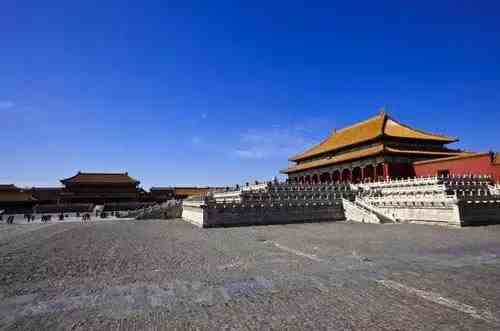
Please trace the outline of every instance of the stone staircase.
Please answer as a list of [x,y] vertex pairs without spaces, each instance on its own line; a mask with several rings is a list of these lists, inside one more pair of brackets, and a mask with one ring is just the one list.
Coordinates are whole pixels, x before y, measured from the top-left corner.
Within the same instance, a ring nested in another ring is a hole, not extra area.
[[99,215],[103,212],[104,208],[104,205],[98,205],[96,204],[93,209],[92,212],[93,215],[97,217]]
[[378,216],[381,221],[398,222],[409,222],[443,224],[458,226],[474,224],[484,224],[500,222],[500,196],[498,186],[492,184],[490,176],[451,176],[449,177],[428,177],[399,180],[389,180],[381,182],[365,183],[358,185],[355,204],[369,210]]

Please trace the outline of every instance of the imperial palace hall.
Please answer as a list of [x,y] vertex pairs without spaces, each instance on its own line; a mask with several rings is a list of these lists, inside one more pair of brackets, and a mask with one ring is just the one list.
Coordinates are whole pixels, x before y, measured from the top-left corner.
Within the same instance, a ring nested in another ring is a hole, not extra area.
[[141,189],[137,186],[141,183],[127,174],[129,173],[87,173],[79,172],[71,177],[61,180],[61,183],[66,187],[61,193],[61,201],[68,203],[94,203],[121,202],[138,201],[141,194]]
[[37,201],[30,193],[30,192],[17,187],[15,185],[9,184],[6,185],[0,184],[0,220],[2,212],[11,213],[23,213],[27,210],[31,209]]
[[399,122],[382,110],[378,115],[339,130],[334,130],[330,136],[320,143],[289,159],[293,164],[281,172],[288,175],[290,181],[317,183],[322,182],[338,182],[343,181],[356,182],[387,178],[411,177],[415,175],[413,162],[472,154],[445,146],[458,140],[457,138],[444,135],[425,132]]

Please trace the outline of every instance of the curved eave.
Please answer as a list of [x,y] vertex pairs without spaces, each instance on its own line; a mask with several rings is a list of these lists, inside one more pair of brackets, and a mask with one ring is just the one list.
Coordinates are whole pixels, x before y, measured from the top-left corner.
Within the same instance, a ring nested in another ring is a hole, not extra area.
[[104,182],[96,181],[81,181],[83,182],[78,181],[74,182],[74,181],[65,182],[61,181],[61,183],[65,184],[65,185],[69,183],[70,184],[75,184],[94,185],[125,185],[136,184],[140,184],[140,181],[118,182],[108,182],[102,181]]
[[302,154],[305,156],[300,155],[296,157],[292,158],[288,160],[294,162],[305,160],[314,157],[320,156],[325,154],[347,149],[355,147],[368,142],[374,142],[378,139],[383,137],[383,133],[378,135],[364,140],[354,142],[354,143],[342,146],[338,148],[334,148],[323,151],[317,153],[309,154],[310,155]]
[[329,151],[318,153],[314,153],[313,151],[321,146],[321,145],[326,143],[331,137],[331,135],[330,135],[318,144],[311,147],[305,151],[299,154],[297,154],[289,158],[288,160],[294,162],[302,160],[318,155],[329,152]]
[[[78,174],[68,178],[60,180],[63,185],[72,184],[96,185],[122,185],[126,184],[128,185],[132,184],[139,185],[141,182],[131,177],[127,174],[123,174],[119,173],[115,174],[97,173],[78,173]],[[106,176],[111,175],[123,175],[127,176],[129,180],[123,180],[114,182],[109,180],[74,180],[80,175],[90,175],[97,176],[102,175]]]
[[386,133],[382,136],[387,137],[399,139],[416,140],[420,141],[439,142],[446,144],[457,142],[459,141],[459,139],[455,137],[442,137],[438,136],[430,138],[422,138],[404,137],[400,136],[392,135]]
[[422,155],[437,156],[441,156],[445,157],[450,156],[455,156],[463,154],[463,152],[455,151],[442,152],[438,151],[432,151],[410,150],[403,150],[389,147],[385,147],[385,151],[392,154],[400,154],[409,155],[407,154],[416,155]]
[[284,174],[288,174],[326,166],[347,162],[359,159],[361,158],[379,155],[381,153],[385,150],[383,145],[379,144],[360,151],[350,152],[332,157],[327,159],[322,159],[304,163],[294,166],[290,168],[279,171]]

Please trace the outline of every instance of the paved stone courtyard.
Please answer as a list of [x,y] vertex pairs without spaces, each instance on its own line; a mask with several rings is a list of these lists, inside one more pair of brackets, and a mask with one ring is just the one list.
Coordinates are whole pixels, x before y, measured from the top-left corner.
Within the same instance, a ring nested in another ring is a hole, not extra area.
[[498,330],[500,326],[500,226],[476,227],[459,229],[435,226],[406,224],[384,225],[341,223],[321,223],[231,228],[200,229],[180,220],[168,221],[98,221],[90,224],[0,225],[0,328],[8,330],[103,330],[242,329],[280,329],[461,330]]

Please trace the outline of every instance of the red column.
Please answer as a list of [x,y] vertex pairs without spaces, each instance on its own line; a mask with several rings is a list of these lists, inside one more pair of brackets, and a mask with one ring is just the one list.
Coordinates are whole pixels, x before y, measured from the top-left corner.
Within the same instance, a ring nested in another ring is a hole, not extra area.
[[389,164],[387,163],[383,163],[383,173],[384,179],[388,177],[390,177],[389,168]]

